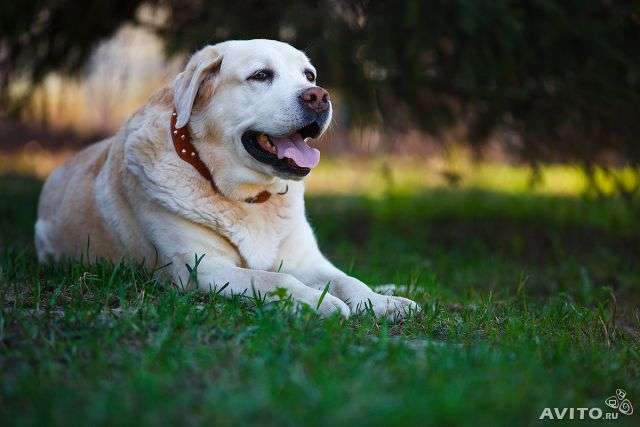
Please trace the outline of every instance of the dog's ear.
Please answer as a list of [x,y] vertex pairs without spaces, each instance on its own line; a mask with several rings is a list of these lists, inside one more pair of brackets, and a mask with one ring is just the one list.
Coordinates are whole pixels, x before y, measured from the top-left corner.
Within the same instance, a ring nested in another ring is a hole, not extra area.
[[180,128],[186,125],[189,121],[194,102],[201,84],[206,77],[218,71],[222,62],[222,58],[214,48],[213,46],[207,46],[194,54],[188,62],[184,70],[176,78],[173,85],[174,89],[174,99],[177,115],[176,128]]

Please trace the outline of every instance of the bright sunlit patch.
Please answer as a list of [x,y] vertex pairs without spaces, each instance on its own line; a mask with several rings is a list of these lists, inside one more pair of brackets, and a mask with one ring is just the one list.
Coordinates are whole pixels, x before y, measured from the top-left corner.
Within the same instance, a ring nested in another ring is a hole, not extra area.
[[[348,158],[325,159],[307,179],[308,192],[318,194],[343,193],[354,193],[374,195],[383,194],[389,190],[408,192],[420,191],[429,188],[476,188],[507,193],[528,193],[571,196],[583,195],[588,188],[588,181],[583,171],[578,166],[564,165],[553,165],[542,167],[537,175],[529,166],[484,162],[456,162],[455,167],[439,159],[425,160],[417,160],[404,157],[393,157],[353,161]],[[633,179],[630,174],[627,180]]]
[[[579,197],[593,190],[584,171],[576,165],[551,165],[542,167],[537,175],[529,166],[484,162],[457,162],[454,169],[440,159],[422,160],[397,156],[353,160],[348,156],[324,159],[306,179],[307,192],[311,194],[364,194],[372,196],[382,195],[390,191],[406,193],[418,192],[430,188],[475,188],[513,194],[541,194]],[[0,153],[0,174],[13,173],[45,178],[52,170],[74,153],[70,151],[49,151],[41,148],[27,146],[22,150],[11,153]],[[616,183],[630,190],[640,185],[638,175],[629,168],[610,169],[608,176],[602,169],[596,169],[594,177],[599,192],[605,196],[615,194]],[[274,149],[265,136],[261,142],[265,149]]]

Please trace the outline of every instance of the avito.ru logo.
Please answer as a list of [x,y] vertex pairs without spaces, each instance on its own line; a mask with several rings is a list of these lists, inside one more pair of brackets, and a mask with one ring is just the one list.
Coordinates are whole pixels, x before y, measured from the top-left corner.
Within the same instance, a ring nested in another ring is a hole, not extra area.
[[582,420],[587,418],[595,420],[602,419],[613,420],[618,419],[619,414],[629,415],[633,415],[633,407],[630,401],[626,396],[626,392],[622,389],[617,389],[616,394],[606,399],[605,404],[610,408],[618,410],[604,412],[600,407],[583,408],[544,408],[538,419],[562,420],[563,419],[580,419]]

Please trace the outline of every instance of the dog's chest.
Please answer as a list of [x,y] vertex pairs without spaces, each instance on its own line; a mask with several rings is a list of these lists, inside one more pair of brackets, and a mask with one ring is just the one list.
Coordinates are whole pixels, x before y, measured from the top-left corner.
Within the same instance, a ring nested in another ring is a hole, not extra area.
[[280,246],[291,230],[292,216],[282,209],[257,208],[248,211],[242,220],[233,225],[229,231],[229,237],[236,247],[247,268],[265,270],[276,270],[280,260],[277,259]]

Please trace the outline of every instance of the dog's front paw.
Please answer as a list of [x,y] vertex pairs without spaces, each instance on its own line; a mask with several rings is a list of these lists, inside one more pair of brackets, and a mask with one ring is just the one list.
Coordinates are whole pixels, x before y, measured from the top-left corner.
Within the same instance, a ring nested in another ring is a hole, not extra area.
[[343,317],[349,317],[350,313],[350,308],[344,302],[332,295],[314,290],[311,290],[303,295],[295,295],[294,297],[297,302],[308,306],[316,310],[321,317],[328,317],[336,313],[340,314]]
[[318,298],[319,306],[316,301],[317,312],[323,317],[328,317],[335,313],[339,313],[342,317],[349,317],[350,313],[350,309],[344,302],[337,298],[329,294],[325,294],[321,301]]
[[415,302],[409,299],[403,297],[384,295],[373,292],[372,291],[352,299],[348,303],[352,314],[360,313],[371,310],[378,316],[387,316],[397,321],[402,319],[412,312],[416,312],[420,311],[419,305]]

